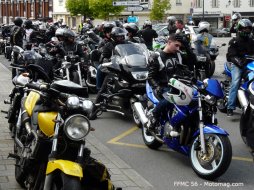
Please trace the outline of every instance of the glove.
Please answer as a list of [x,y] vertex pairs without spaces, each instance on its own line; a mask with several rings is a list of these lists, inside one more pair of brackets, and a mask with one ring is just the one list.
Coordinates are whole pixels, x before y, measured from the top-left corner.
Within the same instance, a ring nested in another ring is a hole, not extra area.
[[156,96],[158,97],[162,97],[162,88],[159,86],[157,86],[154,90]]

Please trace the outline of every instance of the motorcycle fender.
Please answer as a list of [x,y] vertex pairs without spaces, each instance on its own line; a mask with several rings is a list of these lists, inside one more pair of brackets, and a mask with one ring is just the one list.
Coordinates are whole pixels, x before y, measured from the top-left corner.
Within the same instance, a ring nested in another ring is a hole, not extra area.
[[[227,136],[229,135],[225,130],[216,125],[210,124],[206,124],[208,125],[204,125],[204,134],[219,134]],[[193,137],[194,136],[195,137],[199,135],[200,134],[199,129],[194,133]]]
[[32,114],[32,112],[34,108],[36,103],[40,97],[40,95],[36,92],[31,91],[27,97],[25,101],[25,108],[29,116],[33,115]]
[[83,171],[81,166],[77,163],[71,161],[63,160],[53,160],[48,162],[46,171],[46,175],[48,175],[58,169],[62,171],[64,173],[68,175],[74,176],[77,177],[83,178]]

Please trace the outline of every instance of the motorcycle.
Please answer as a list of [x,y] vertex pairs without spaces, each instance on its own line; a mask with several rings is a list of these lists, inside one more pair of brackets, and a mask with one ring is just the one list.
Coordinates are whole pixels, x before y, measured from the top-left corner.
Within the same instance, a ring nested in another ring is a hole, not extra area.
[[200,80],[204,80],[204,79],[212,77],[215,71],[215,60],[219,53],[219,48],[226,45],[224,42],[221,46],[216,46],[214,41],[213,39],[211,45],[209,49],[205,48],[201,42],[197,41],[194,42],[192,46],[193,46],[193,50],[196,55],[197,59],[196,72],[196,77]]
[[[248,64],[244,67],[244,71],[242,75],[242,80],[239,88],[237,94],[236,106],[244,111],[245,111],[249,102],[248,94],[248,88],[250,84],[254,79],[254,57],[246,55],[246,60],[248,60]],[[224,100],[222,104],[218,105],[218,109],[223,113],[226,113],[227,111],[227,105],[230,87],[231,81],[231,64],[233,64],[229,62],[225,62],[224,65],[224,69],[223,73],[225,76],[225,80],[223,81],[221,81],[221,85],[224,92]]]
[[92,114],[91,118],[93,119],[103,112],[112,112],[117,113],[123,115],[132,115],[135,122],[138,126],[141,126],[141,123],[138,118],[134,109],[135,102],[139,102],[140,98],[145,94],[145,82],[148,76],[148,72],[147,67],[149,52],[144,44],[130,43],[126,44],[117,45],[114,50],[114,54],[111,59],[111,62],[103,63],[101,67],[101,70],[108,73],[103,83],[99,102],[96,111]]
[[[83,98],[87,96],[85,89],[79,85],[67,80],[55,81],[56,82],[45,83],[43,79],[47,79],[47,75],[42,67],[32,64],[25,67],[29,72],[32,80],[25,84],[25,90],[28,94],[22,98],[18,120],[16,124],[16,131],[14,141],[14,153],[10,153],[9,157],[15,158],[16,162],[15,167],[15,177],[17,182],[23,187],[30,190],[47,190],[56,189],[75,190],[88,189],[93,188],[89,185],[96,185],[87,181],[88,173],[85,172],[89,163],[94,160],[90,156],[91,151],[86,146],[86,137],[93,129],[87,116],[92,109],[93,105],[91,101]],[[107,183],[107,189],[115,189],[105,167],[103,169],[103,175],[97,176],[100,181],[97,181],[97,188],[102,189],[98,184],[102,182]]]
[[224,97],[219,82],[214,79],[206,79],[203,81],[196,81],[177,76],[175,78],[171,78],[169,82],[169,86],[174,87],[182,87],[177,93],[177,97],[183,99],[187,98],[189,101],[182,103],[172,103],[172,95],[170,90],[162,94],[167,101],[171,102],[171,108],[161,114],[158,125],[155,126],[155,130],[150,128],[148,119],[154,109],[158,103],[158,100],[155,96],[148,82],[146,84],[146,94],[150,103],[147,109],[143,109],[136,110],[143,125],[142,130],[142,135],[145,145],[152,149],[157,149],[165,143],[169,148],[181,153],[190,158],[192,168],[199,177],[209,180],[213,180],[225,173],[231,163],[232,155],[232,149],[230,141],[228,137],[228,133],[217,125],[217,119],[215,118],[216,110],[216,104]]

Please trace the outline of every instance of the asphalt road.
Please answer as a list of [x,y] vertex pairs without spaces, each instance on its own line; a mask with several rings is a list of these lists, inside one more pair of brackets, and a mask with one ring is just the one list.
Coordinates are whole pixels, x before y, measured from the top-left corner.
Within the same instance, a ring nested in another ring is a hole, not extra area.
[[[137,128],[131,118],[127,118],[113,113],[104,113],[96,120],[92,122],[92,126],[96,129],[93,133],[96,137],[147,180],[154,186],[156,190],[183,189],[213,189],[252,190],[254,185],[253,178],[253,172],[254,166],[251,158],[245,145],[242,141],[239,132],[240,109],[232,118],[227,118],[225,114],[217,113],[219,125],[227,131],[231,135],[229,136],[233,150],[233,158],[230,166],[226,173],[214,182],[204,180],[198,177],[191,168],[189,158],[163,147],[157,151],[149,149],[144,145],[140,129]],[[216,69],[214,77],[220,80],[223,79],[222,71],[227,49],[227,46],[220,49],[220,54],[216,61]],[[216,38],[217,44],[228,43],[230,38]],[[8,61],[1,56],[0,61],[6,65],[9,65]],[[94,94],[90,97],[93,98]]]

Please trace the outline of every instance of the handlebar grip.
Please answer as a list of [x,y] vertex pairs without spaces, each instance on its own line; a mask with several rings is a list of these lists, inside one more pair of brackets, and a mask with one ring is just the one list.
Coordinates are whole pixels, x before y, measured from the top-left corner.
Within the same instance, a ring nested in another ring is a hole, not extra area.
[[45,84],[39,84],[33,83],[30,83],[26,84],[26,87],[36,90],[40,91],[41,90],[47,90],[48,88],[49,87]]

